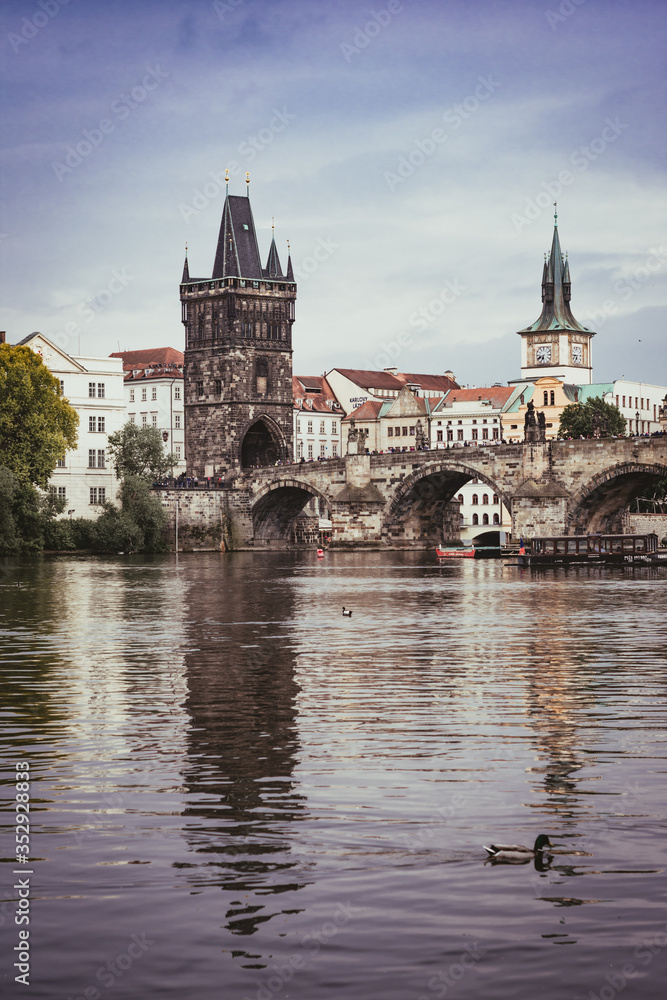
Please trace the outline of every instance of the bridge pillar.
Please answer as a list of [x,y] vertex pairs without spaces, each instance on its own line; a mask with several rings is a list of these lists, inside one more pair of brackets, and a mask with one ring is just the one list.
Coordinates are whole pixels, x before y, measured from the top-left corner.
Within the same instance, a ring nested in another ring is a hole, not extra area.
[[561,485],[552,480],[545,483],[538,483],[532,480],[527,480],[514,495],[511,503],[512,525],[512,535],[513,539],[561,535],[567,534],[567,524],[570,495]]

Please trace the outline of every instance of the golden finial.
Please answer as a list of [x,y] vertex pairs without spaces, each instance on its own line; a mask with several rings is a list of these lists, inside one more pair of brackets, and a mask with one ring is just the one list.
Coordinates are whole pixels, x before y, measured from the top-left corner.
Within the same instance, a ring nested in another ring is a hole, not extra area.
[[247,192],[247,196],[249,196],[249,192],[250,176],[249,172],[246,172],[246,178]]

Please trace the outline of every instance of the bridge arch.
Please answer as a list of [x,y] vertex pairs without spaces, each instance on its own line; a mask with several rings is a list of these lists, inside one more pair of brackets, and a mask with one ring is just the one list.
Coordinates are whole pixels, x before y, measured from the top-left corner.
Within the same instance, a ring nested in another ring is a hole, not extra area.
[[284,544],[292,541],[296,522],[308,502],[314,498],[321,500],[326,507],[330,507],[330,500],[309,482],[292,478],[273,480],[258,490],[251,500],[251,508],[254,540],[266,543],[277,542]]
[[629,462],[609,467],[592,477],[573,497],[569,505],[567,530],[567,534],[606,533],[622,533],[622,525],[621,516],[624,509],[645,490],[659,479],[667,477],[667,466],[656,463]]
[[502,487],[484,472],[463,462],[448,460],[425,465],[414,471],[399,483],[387,507],[382,528],[382,540],[396,544],[419,541],[436,545],[444,539],[459,537],[459,525],[453,523],[446,507],[461,487],[471,479],[476,479],[486,484],[498,495],[500,502],[510,508]]

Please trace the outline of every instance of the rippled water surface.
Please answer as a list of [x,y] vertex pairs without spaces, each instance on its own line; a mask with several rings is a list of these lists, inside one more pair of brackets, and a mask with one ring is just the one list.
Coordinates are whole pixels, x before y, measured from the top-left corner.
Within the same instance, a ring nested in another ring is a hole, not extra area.
[[[428,1000],[455,998],[664,998],[667,990],[667,912],[665,907],[666,727],[665,570],[574,568],[533,573],[494,561],[464,561],[439,568],[429,553],[289,554],[239,554],[146,559],[68,559],[4,564],[0,578],[0,632],[5,806],[13,795],[14,762],[27,759],[31,769],[30,988],[14,983],[13,949],[17,942],[13,811],[3,812],[1,943],[2,993],[8,997],[264,1000]],[[555,845],[543,864],[491,865],[481,845],[492,842],[529,843],[544,831]]]

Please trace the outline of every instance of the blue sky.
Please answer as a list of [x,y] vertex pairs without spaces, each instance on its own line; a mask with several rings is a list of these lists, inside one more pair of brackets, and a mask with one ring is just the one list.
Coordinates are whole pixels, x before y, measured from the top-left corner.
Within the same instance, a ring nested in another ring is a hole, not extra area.
[[594,379],[621,377],[666,384],[667,238],[665,223],[665,52],[667,8],[660,0],[511,0],[378,0],[377,4],[294,0],[141,0],[98,4],[88,0],[5,0],[1,12],[3,132],[0,219],[3,288],[1,325],[12,343],[38,329],[72,353],[99,354],[145,346],[183,346],[178,290],[186,241],[192,276],[210,277],[224,197],[224,170],[231,167],[230,193],[244,194],[246,169],[262,257],[268,254],[272,220],[283,265],[289,239],[298,282],[294,370],[315,375],[333,367],[381,367],[395,363],[402,371],[454,372],[462,384],[502,383],[521,374],[518,331],[538,318],[543,254],[550,247],[556,197],[562,247],[569,252],[575,317],[598,332],[594,342]]

